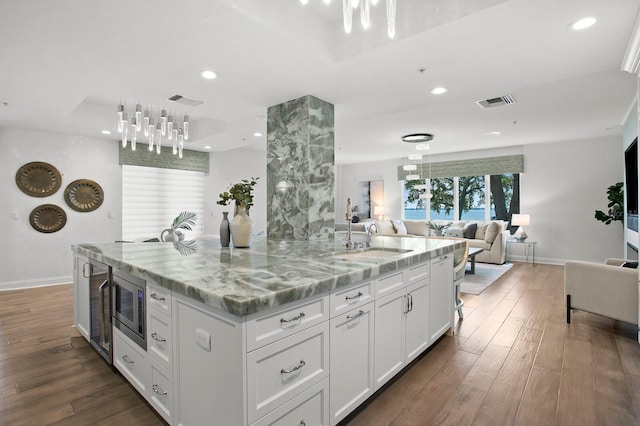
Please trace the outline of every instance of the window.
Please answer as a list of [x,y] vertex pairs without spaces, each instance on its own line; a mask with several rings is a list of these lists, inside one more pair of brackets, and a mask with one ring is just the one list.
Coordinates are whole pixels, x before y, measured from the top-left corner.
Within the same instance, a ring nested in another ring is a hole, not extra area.
[[185,231],[186,239],[202,234],[204,229],[204,172],[124,165],[122,165],[122,190],[122,240],[159,237],[162,231],[170,226],[176,216],[183,211],[191,211],[197,213],[196,226],[192,231]]
[[[518,213],[520,201],[519,188],[519,173],[494,175],[453,177],[445,178],[433,178],[428,185],[429,179],[424,180],[404,181],[404,219],[425,220],[463,220],[480,221],[496,219],[508,221],[513,213]],[[426,189],[430,186],[431,200],[427,203],[429,199]],[[491,201],[488,209],[486,203],[486,199]],[[428,213],[426,209],[427,204],[431,205]]]

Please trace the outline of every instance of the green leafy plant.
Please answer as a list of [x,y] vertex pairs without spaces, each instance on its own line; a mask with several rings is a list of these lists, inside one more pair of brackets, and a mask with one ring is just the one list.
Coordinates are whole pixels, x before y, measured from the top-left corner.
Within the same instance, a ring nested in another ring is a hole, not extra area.
[[237,183],[232,185],[229,190],[219,194],[219,199],[216,204],[224,206],[229,205],[231,201],[235,201],[237,207],[243,207],[248,211],[253,204],[253,190],[259,178],[253,178],[248,179],[244,179]]
[[450,222],[446,223],[437,223],[430,221],[429,220],[426,224],[427,228],[438,231],[442,231],[442,230],[452,224]]
[[183,211],[174,219],[171,228],[174,230],[180,229],[191,230],[194,225],[195,227],[195,221],[197,214],[193,212]]
[[607,191],[609,203],[608,204],[608,213],[598,210],[595,211],[595,219],[603,222],[608,225],[613,221],[623,221],[624,211],[623,182],[619,182],[608,187]]

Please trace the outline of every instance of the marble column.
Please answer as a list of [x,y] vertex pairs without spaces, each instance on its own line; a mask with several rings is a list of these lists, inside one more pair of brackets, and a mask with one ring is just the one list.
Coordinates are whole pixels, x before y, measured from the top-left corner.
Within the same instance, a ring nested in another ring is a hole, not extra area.
[[335,175],[334,164],[334,105],[309,95],[268,108],[267,121],[267,234],[269,239],[305,241],[333,238],[335,217],[334,196]]

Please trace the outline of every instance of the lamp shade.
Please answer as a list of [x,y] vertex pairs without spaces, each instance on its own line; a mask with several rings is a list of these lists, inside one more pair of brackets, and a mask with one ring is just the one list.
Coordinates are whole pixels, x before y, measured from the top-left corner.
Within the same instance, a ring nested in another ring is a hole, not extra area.
[[374,206],[374,208],[373,212],[374,216],[378,217],[383,215],[384,210],[383,206],[377,205],[378,206]]
[[526,214],[513,214],[512,217],[511,224],[514,226],[529,226],[530,224],[530,215]]

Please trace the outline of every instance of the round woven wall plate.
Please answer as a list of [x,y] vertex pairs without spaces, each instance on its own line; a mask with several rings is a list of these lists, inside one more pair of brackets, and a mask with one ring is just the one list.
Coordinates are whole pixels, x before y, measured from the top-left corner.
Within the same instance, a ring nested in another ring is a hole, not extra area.
[[93,180],[85,179],[80,179],[72,182],[65,188],[64,196],[66,203],[74,210],[80,212],[87,212],[95,210],[102,204],[104,197],[103,191],[100,185]]
[[16,183],[19,189],[25,194],[36,197],[45,197],[53,194],[61,187],[61,173],[53,166],[45,162],[32,162],[24,165],[16,172]]
[[65,226],[67,218],[66,214],[62,208],[56,205],[50,204],[45,204],[39,206],[32,210],[29,219],[32,227],[36,230],[43,233],[50,233],[57,232]]

